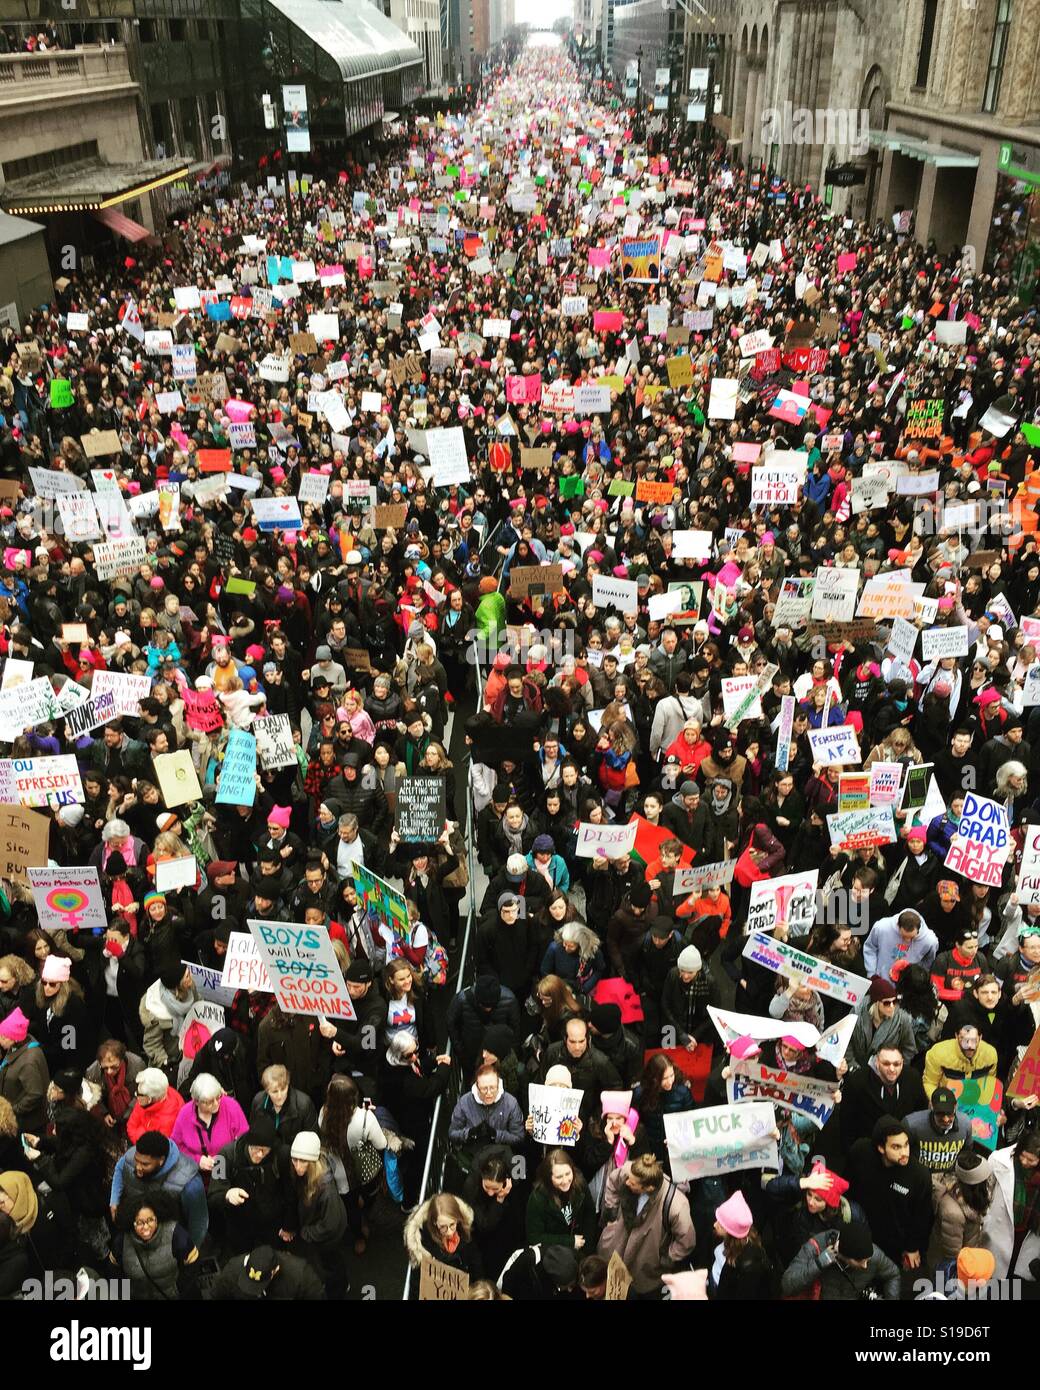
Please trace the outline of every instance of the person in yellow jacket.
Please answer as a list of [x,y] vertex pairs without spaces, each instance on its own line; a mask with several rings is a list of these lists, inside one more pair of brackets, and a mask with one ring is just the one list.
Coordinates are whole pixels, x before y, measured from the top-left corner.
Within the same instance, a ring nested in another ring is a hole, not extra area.
[[997,1051],[991,1044],[982,1040],[978,1029],[974,1024],[965,1023],[958,1030],[954,1037],[934,1044],[926,1053],[923,1081],[925,1091],[929,1099],[936,1087],[953,1081],[997,1075]]

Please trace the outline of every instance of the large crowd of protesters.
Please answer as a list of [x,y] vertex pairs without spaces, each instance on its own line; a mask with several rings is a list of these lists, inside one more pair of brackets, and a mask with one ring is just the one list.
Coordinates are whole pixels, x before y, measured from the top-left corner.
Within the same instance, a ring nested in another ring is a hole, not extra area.
[[[0,338],[0,652],[52,685],[55,717],[9,733],[8,759],[76,758],[83,798],[49,806],[46,866],[96,866],[106,925],[44,929],[27,873],[10,868],[0,894],[0,1297],[17,1298],[50,1270],[123,1278],[133,1300],[348,1298],[403,1239],[413,1295],[440,1278],[466,1299],[957,1299],[1012,1279],[1023,1297],[1040,1287],[1040,1072],[1031,1052],[1040,994],[1040,897],[1030,856],[1040,815],[1039,560],[1031,504],[1040,330],[1009,281],[915,239],[906,216],[868,226],[706,143],[648,154],[619,101],[598,104],[563,52],[528,48],[465,115],[408,120],[387,158],[301,183],[287,221],[284,159],[179,219],[161,241],[66,275],[55,302]],[[256,919],[327,931],[356,1017],[320,1019],[282,1009],[271,991],[214,985]],[[734,1083],[759,1067],[773,1076],[775,1162],[688,1176],[674,1149],[679,1115],[740,1110]],[[230,803],[219,795],[228,740],[269,716],[288,716],[294,755]],[[766,882],[817,873],[808,913],[767,887],[767,931],[816,974],[767,969],[745,950]],[[411,778],[443,783],[444,829],[425,844],[400,838],[394,803]],[[80,734],[65,719],[106,671],[148,678],[131,707]],[[966,807],[1006,827],[1005,856],[981,883],[957,831]],[[56,496],[91,487],[107,537],[66,534]],[[295,499],[310,474],[329,484],[292,529],[274,529],[253,500]],[[202,797],[167,801],[162,758],[188,753]],[[114,574],[113,487],[145,549]],[[890,828],[862,847],[840,840],[845,816],[887,808]],[[813,607],[832,569],[851,575],[852,609],[839,620]],[[544,1143],[545,1087],[578,1092],[570,1125]],[[921,631],[963,629],[962,654],[925,659]],[[468,469],[445,480],[440,430],[461,431]],[[829,763],[811,735],[844,728],[859,756]],[[590,837],[634,821],[634,848],[585,850]],[[448,1156],[422,1179],[438,1099]],[[772,466],[797,481],[754,503],[751,491]],[[195,881],[164,889],[163,862],[190,857]],[[632,274],[620,242],[650,242],[649,274]],[[408,909],[392,916],[370,894],[374,874]],[[334,316],[336,336],[307,338],[313,312]],[[838,997],[833,979],[858,981],[855,1003]],[[824,1123],[798,1100],[829,1096]],[[856,609],[883,588],[896,606]]]

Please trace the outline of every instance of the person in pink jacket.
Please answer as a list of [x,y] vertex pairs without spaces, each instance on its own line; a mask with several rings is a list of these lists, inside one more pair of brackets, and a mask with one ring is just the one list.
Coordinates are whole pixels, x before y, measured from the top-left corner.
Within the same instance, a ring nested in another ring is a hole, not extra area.
[[170,1137],[181,1153],[191,1158],[200,1168],[204,1183],[208,1184],[216,1156],[221,1148],[246,1133],[249,1123],[236,1099],[226,1093],[218,1080],[208,1073],[199,1073],[191,1087],[191,1101],[179,1112]]

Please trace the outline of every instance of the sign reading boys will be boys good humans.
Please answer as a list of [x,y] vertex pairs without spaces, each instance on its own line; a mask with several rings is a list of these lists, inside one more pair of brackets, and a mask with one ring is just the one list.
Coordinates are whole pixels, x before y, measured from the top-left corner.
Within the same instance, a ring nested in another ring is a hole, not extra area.
[[287,1013],[353,1020],[356,1015],[326,927],[248,919],[247,925],[267,965],[273,991],[282,1010]]

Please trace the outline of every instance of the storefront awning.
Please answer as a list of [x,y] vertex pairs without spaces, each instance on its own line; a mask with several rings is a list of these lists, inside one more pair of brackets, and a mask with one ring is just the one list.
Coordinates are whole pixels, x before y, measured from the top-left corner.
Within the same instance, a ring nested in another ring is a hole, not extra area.
[[361,0],[267,0],[268,5],[299,29],[336,63],[345,83],[396,72],[422,64],[423,56],[419,48],[378,8]]
[[188,166],[183,159],[164,159],[124,165],[109,165],[95,158],[36,173],[7,183],[0,195],[0,204],[6,212],[20,214],[36,214],[75,211],[95,211],[112,207],[185,177]]
[[869,142],[872,147],[880,149],[890,149],[911,158],[940,167],[976,168],[981,160],[977,154],[929,142],[919,137],[891,130],[869,132]]
[[152,233],[145,227],[120,213],[115,207],[98,209],[92,214],[96,219],[127,240],[135,244],[153,237]]

